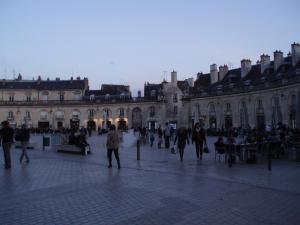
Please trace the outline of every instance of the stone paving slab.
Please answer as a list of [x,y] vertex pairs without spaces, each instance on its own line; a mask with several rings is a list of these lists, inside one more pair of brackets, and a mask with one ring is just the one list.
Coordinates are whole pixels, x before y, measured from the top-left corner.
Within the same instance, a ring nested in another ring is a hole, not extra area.
[[[134,146],[125,146],[120,150],[122,167],[119,171],[114,160],[112,169],[107,168],[106,152],[103,147],[106,136],[93,136],[87,140],[91,143],[93,154],[85,156],[52,152],[51,148],[43,152],[40,144],[41,136],[35,136],[31,138],[39,142],[38,149],[30,151],[31,164],[18,164],[19,150],[12,150],[13,162],[11,171],[0,170],[0,224],[106,224],[137,224],[182,225],[204,224],[279,225],[300,225],[300,167],[299,163],[283,160],[275,160],[272,172],[268,172],[265,164],[250,165],[237,163],[230,169],[222,162],[215,162],[213,152],[207,154],[202,162],[196,160],[194,151],[192,146],[188,146],[183,164],[179,162],[179,156],[170,154],[167,150],[151,149],[148,145],[142,146],[141,151],[142,160],[138,163],[135,159],[136,154]],[[209,137],[209,146],[213,143],[214,139]],[[135,141],[133,137],[128,143]]]

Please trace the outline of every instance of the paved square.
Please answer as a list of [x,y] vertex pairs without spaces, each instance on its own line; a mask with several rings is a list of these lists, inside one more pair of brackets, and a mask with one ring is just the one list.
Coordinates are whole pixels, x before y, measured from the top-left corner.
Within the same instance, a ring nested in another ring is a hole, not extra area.
[[[168,225],[172,224],[203,225],[215,224],[242,225],[300,225],[300,163],[284,160],[273,160],[273,171],[268,172],[266,163],[253,165],[237,163],[230,169],[222,162],[214,162],[214,150],[205,155],[203,161],[197,161],[193,146],[188,146],[186,150],[183,163],[180,163],[178,154],[174,155],[164,149],[151,148],[147,145],[141,147],[141,160],[136,162],[136,150],[133,137],[129,134],[124,136],[123,146],[120,150],[120,154],[122,169],[118,170],[114,160],[112,169],[107,168],[106,150],[104,146],[105,136],[98,136],[94,135],[88,139],[92,147],[93,154],[85,156],[54,152],[50,148],[43,152],[41,144],[41,136],[33,136],[32,140],[38,142],[38,149],[28,151],[31,161],[28,165],[18,163],[20,150],[12,149],[13,164],[10,171],[0,169],[0,224],[101,224],[105,225],[114,224],[142,225],[147,224]],[[214,138],[209,137],[209,145],[211,150]]]

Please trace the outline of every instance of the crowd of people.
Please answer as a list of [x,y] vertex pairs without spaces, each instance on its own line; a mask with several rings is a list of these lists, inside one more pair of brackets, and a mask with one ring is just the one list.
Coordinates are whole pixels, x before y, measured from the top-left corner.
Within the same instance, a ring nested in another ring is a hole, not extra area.
[[[202,160],[204,151],[207,147],[206,138],[207,132],[200,123],[196,123],[193,129],[182,126],[176,129],[168,123],[166,123],[163,129],[160,125],[156,130],[154,129],[150,130],[145,127],[134,130],[134,135],[139,131],[139,138],[145,143],[149,141],[150,147],[155,147],[155,143],[157,144],[157,148],[173,149],[175,145],[178,150],[181,162],[183,160],[185,147],[191,143],[195,148],[195,154],[198,160]],[[255,143],[260,146],[267,141],[274,141],[279,140],[281,143],[279,150],[275,152],[277,156],[284,155],[288,147],[296,141],[299,141],[300,131],[293,129],[289,129],[285,126],[281,124],[278,124],[277,128],[273,128],[267,127],[263,129],[249,128],[245,129],[235,128],[229,129],[225,132],[220,133],[219,137],[215,143],[215,147],[221,151],[226,144],[230,143],[232,144],[236,142],[236,137],[244,143]],[[24,157],[27,164],[30,160],[27,151],[27,147],[29,142],[31,130],[27,128],[24,123],[20,129],[14,129],[10,127],[8,121],[2,121],[2,129],[0,130],[1,140],[4,155],[5,167],[7,169],[11,168],[11,163],[10,150],[13,142],[18,140],[21,144],[22,152],[19,159],[20,163],[23,163]],[[91,136],[92,132],[92,129],[82,127],[79,129],[67,129],[61,128],[55,133],[59,133],[61,144],[75,145],[81,149],[83,154],[89,145],[86,138],[87,135]],[[119,169],[120,169],[119,144],[122,138],[119,131],[117,131],[115,125],[111,125],[107,135],[106,143],[108,163],[108,167],[112,168],[112,154],[114,153]]]

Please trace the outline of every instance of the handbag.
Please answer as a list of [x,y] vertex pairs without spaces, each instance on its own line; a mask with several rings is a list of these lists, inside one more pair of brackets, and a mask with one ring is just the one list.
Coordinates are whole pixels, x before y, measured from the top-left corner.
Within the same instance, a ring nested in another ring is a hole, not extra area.
[[208,148],[206,143],[205,142],[205,146],[203,150],[204,153],[209,153],[209,148]]
[[171,148],[171,152],[172,154],[176,154],[177,153],[176,149],[176,145],[175,145]]

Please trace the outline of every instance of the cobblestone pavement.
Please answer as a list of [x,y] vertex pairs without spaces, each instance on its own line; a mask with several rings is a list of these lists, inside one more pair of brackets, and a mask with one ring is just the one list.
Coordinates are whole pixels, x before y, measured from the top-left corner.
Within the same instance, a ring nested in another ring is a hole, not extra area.
[[[205,155],[203,161],[197,161],[193,146],[187,147],[183,163],[180,163],[178,154],[174,155],[164,149],[151,148],[147,145],[141,146],[141,160],[137,162],[136,157],[135,139],[128,133],[124,138],[123,146],[120,150],[122,169],[118,170],[114,160],[112,169],[107,169],[106,151],[104,147],[105,136],[92,136],[87,140],[91,143],[93,154],[86,156],[55,152],[50,149],[42,151],[41,136],[32,136],[32,142],[38,142],[38,149],[28,151],[31,159],[30,164],[21,164],[17,161],[21,151],[17,149],[12,150],[13,163],[10,171],[0,169],[0,224],[52,224],[103,224],[138,225],[149,224],[168,225],[172,224],[201,225],[218,224],[227,225],[300,225],[300,163],[284,160],[274,160],[272,171],[268,172],[266,163],[251,165],[237,162],[232,168],[228,168],[223,161],[214,161],[214,150]],[[211,150],[214,138],[209,138],[209,146]]]

